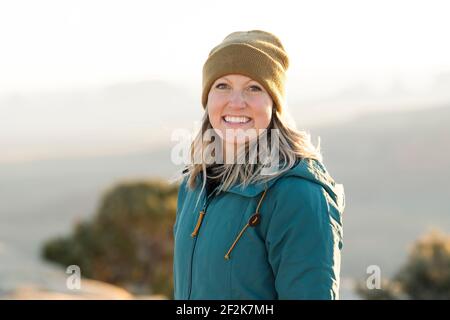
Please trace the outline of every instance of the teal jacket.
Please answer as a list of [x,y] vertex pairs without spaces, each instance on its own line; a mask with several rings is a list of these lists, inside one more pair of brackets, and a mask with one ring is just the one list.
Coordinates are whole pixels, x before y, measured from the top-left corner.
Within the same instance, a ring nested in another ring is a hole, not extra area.
[[266,183],[250,185],[245,188],[236,185],[227,191],[208,199],[203,191],[197,204],[201,187],[200,178],[197,179],[197,187],[193,190],[189,189],[184,178],[179,188],[176,218],[173,228],[174,238],[174,299],[265,299],[339,299],[339,292],[341,251],[343,244],[342,215],[345,204],[343,185],[335,183],[322,163],[312,159],[304,159],[291,169]]

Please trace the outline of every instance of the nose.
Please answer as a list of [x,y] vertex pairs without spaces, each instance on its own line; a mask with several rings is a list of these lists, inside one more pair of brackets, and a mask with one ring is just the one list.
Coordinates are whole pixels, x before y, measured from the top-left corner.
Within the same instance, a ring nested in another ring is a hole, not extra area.
[[230,98],[229,103],[230,106],[236,108],[245,108],[246,106],[246,102],[244,94],[241,90],[234,90],[231,94]]

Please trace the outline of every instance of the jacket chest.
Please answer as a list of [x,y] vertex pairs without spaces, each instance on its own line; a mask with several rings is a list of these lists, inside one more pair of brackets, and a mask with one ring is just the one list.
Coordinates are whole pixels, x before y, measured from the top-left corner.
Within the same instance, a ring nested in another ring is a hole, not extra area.
[[[208,202],[203,196],[195,206],[195,194],[190,195],[183,206],[179,215],[174,236],[177,242],[182,243],[193,242],[195,245],[195,254],[202,256],[207,256],[211,259],[226,260],[225,255],[255,212],[256,208],[256,198],[251,198],[243,197],[233,194],[226,193],[213,198]],[[254,236],[261,237],[261,232],[257,226],[252,227],[248,226],[244,231],[235,246],[247,237],[254,240]]]
[[[257,199],[228,193],[216,196],[207,203],[206,197],[202,197],[196,206],[196,194],[192,193],[186,199],[177,219],[174,231],[175,245],[175,268],[186,270],[186,290],[184,295],[185,299],[195,298],[195,294],[201,296],[208,293],[201,290],[207,290],[211,292],[221,292],[225,295],[216,297],[221,298],[231,295],[233,279],[236,277],[236,273],[240,274],[249,272],[255,274],[258,268],[261,268],[261,261],[266,261],[264,237],[259,225],[249,226],[248,221],[254,215],[257,205]],[[201,285],[208,282],[208,286]]]

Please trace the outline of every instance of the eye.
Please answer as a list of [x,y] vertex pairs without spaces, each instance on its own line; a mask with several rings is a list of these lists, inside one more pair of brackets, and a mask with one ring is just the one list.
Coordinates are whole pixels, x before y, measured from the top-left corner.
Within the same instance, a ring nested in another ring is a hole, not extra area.
[[250,91],[262,91],[262,90],[259,86],[255,85],[253,85],[249,88],[253,89],[251,88],[255,89]]
[[220,83],[215,86],[215,87],[219,89],[223,89],[227,87],[220,87],[223,86],[227,86],[227,84],[225,83]]

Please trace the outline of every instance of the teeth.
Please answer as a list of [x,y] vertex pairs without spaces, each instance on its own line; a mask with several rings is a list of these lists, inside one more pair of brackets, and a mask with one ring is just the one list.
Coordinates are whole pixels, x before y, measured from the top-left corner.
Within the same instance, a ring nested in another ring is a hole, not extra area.
[[245,123],[251,120],[250,119],[250,118],[243,116],[235,117],[237,116],[225,116],[224,119],[226,122],[233,123]]

